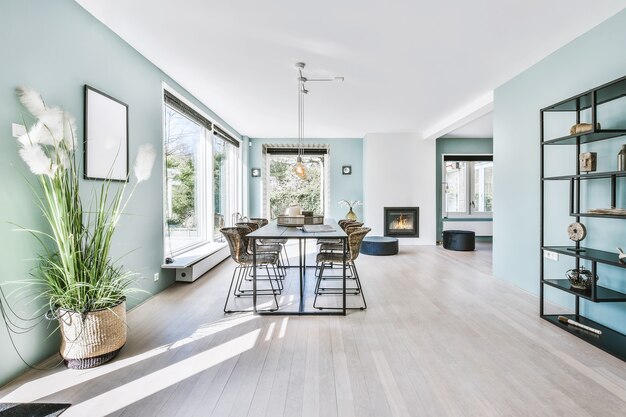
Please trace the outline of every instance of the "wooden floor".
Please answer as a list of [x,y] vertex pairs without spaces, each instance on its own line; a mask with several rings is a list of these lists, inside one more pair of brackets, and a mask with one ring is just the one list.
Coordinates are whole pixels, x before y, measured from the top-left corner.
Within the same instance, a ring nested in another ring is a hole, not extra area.
[[346,317],[260,317],[245,313],[223,316],[222,307],[233,264],[229,259],[194,284],[176,284],[129,313],[129,341],[116,360],[100,368],[84,371],[57,370],[29,372],[0,391],[0,402],[34,401],[67,402],[74,404],[63,416],[322,416],[572,416],[626,416],[626,364],[538,318],[538,299],[492,276],[490,246],[482,243],[474,253],[451,252],[438,247],[402,247],[400,255],[388,257],[361,256],[357,261],[369,307],[367,311],[353,311]]

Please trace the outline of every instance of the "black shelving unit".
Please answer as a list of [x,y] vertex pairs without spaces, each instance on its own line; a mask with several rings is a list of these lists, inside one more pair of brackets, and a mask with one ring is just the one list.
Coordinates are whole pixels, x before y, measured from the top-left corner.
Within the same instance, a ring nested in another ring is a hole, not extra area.
[[[540,111],[541,134],[540,138],[541,176],[540,225],[541,229],[540,258],[540,316],[551,323],[619,358],[626,361],[626,335],[583,316],[580,311],[581,300],[597,303],[626,302],[626,294],[597,284],[594,279],[590,290],[583,290],[572,287],[567,279],[544,276],[544,252],[548,251],[573,258],[578,269],[582,260],[590,262],[592,275],[596,276],[598,264],[625,269],[626,264],[620,261],[617,254],[589,247],[582,247],[579,241],[573,246],[560,246],[546,245],[545,240],[544,218],[546,209],[545,192],[545,183],[551,181],[565,181],[569,183],[569,216],[574,217],[577,222],[582,218],[626,219],[626,216],[613,214],[587,213],[581,212],[581,181],[602,180],[610,179],[610,207],[616,207],[618,191],[625,192],[621,187],[623,183],[617,179],[626,177],[626,171],[613,171],[581,173],[578,158],[581,152],[581,146],[626,135],[626,129],[602,129],[602,123],[598,124],[597,115],[598,106],[626,96],[626,76],[547,107]],[[558,321],[559,315],[544,314],[544,294],[545,286],[558,289],[575,297],[575,314],[560,314],[583,324],[601,330],[603,334],[599,335]],[[545,176],[545,147],[555,145],[576,146],[575,175]],[[582,133],[554,138],[545,138],[546,113],[567,112],[575,113],[575,123],[581,123],[584,114],[592,126],[592,130]]]

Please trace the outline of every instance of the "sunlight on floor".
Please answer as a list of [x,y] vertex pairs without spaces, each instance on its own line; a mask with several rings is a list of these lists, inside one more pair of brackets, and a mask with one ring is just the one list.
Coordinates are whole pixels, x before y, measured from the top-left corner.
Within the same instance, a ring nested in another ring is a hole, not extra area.
[[260,333],[260,328],[244,335],[159,370],[71,407],[64,413],[64,417],[94,415],[94,411],[97,410],[98,415],[106,415],[128,406],[138,401],[206,370],[240,354],[254,347]]
[[250,313],[230,318],[225,318],[216,322],[201,326],[190,336],[174,342],[125,359],[120,359],[96,368],[84,370],[72,370],[66,369],[30,382],[24,383],[14,391],[0,399],[3,402],[31,402],[88,381],[118,370],[127,367],[198,340],[245,323],[257,318]]
[[264,340],[267,342],[271,340],[274,331],[275,325],[277,323],[273,322],[269,325],[269,327],[267,331],[266,336]]

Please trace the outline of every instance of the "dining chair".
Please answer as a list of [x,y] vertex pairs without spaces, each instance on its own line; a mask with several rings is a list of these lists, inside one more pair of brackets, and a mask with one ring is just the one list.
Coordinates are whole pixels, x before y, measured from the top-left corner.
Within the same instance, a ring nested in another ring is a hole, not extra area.
[[[281,245],[280,257],[281,255],[281,263],[286,266],[290,266],[290,263],[286,248],[287,239],[259,239],[258,242],[261,245]],[[269,224],[269,220],[265,218],[250,218],[250,221],[256,222],[260,228],[268,224]]]
[[[242,296],[249,297],[253,296],[253,290],[242,290],[241,286],[248,272],[254,267],[253,255],[248,252],[249,239],[245,237],[251,230],[247,227],[228,227],[219,229],[229,244],[230,253],[231,257],[237,264],[234,270],[224,306],[224,312],[227,313],[250,311],[248,310],[228,310],[228,304],[231,293],[237,298]],[[278,258],[277,254],[270,252],[262,252],[257,254],[256,259],[256,265],[265,268],[267,275],[270,288],[261,289],[257,289],[257,296],[272,295],[276,308],[267,311],[275,311],[279,308],[277,297],[281,292],[282,286],[280,283],[280,277],[277,271]],[[270,273],[270,265],[274,271],[274,275]],[[273,287],[276,280],[277,287]]]
[[[346,258],[346,267],[348,267],[355,283],[355,287],[346,288],[346,295],[360,295],[363,302],[363,307],[348,307],[348,309],[366,309],[367,305],[355,262],[360,252],[360,247],[364,237],[372,230],[366,227],[359,227],[352,229],[348,235],[348,248],[345,254]],[[339,253],[335,251],[324,251],[317,254],[316,260],[319,267],[319,274],[317,278],[315,290],[315,297],[313,307],[319,309],[341,309],[344,307],[321,307],[317,306],[318,296],[325,295],[343,295],[343,287],[323,287],[321,284],[324,279],[324,273],[328,264],[341,264],[343,267],[343,260],[344,254],[340,251]],[[339,277],[333,276],[336,280]]]

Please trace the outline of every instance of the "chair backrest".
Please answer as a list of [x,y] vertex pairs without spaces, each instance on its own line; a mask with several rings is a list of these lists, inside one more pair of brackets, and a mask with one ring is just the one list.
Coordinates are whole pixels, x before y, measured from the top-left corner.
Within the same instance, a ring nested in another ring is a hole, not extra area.
[[360,252],[360,247],[363,239],[371,230],[371,228],[363,227],[358,227],[360,228],[353,229],[351,233],[349,233],[348,238],[348,254],[349,260],[354,261],[358,256]]
[[342,219],[337,222],[340,227],[344,230],[345,230],[346,225],[355,221],[347,219]]
[[264,218],[250,218],[250,221],[255,222],[259,224],[259,227],[262,227],[268,224],[269,223],[268,219]]
[[250,229],[246,227],[227,227],[220,229],[220,231],[228,242],[231,256],[235,262],[242,263],[248,255],[247,251],[248,243],[246,236],[250,231]]
[[345,228],[345,232],[349,235],[351,233],[355,230],[361,228],[364,224],[365,223],[353,221],[355,222],[347,224]]
[[259,228],[259,224],[258,222],[250,221],[248,222],[239,222],[234,225],[237,226],[246,226],[248,227],[253,231],[257,230]]

